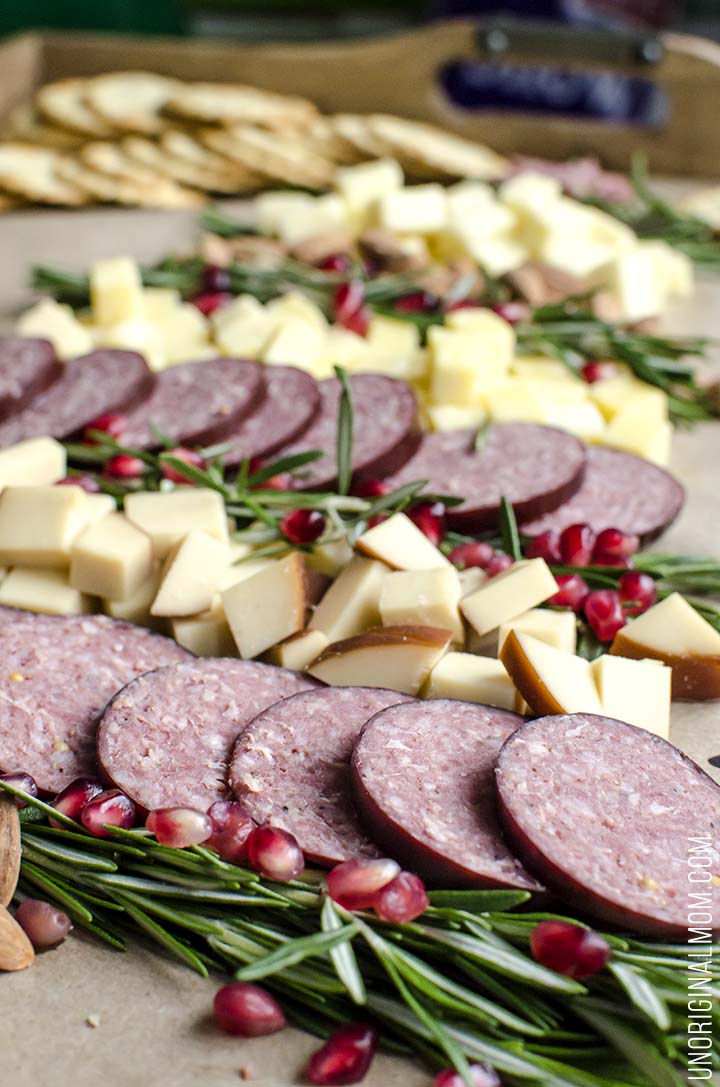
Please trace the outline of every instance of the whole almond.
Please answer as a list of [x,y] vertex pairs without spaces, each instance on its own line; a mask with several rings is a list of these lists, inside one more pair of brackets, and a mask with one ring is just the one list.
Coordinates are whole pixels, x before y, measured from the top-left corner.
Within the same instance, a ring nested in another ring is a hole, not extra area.
[[0,907],[0,971],[20,971],[31,965],[34,959],[34,949],[25,932],[4,907]]
[[20,837],[20,825],[17,807],[12,797],[2,793],[0,797],[0,908],[8,905],[12,899],[17,883],[20,867],[21,850]]

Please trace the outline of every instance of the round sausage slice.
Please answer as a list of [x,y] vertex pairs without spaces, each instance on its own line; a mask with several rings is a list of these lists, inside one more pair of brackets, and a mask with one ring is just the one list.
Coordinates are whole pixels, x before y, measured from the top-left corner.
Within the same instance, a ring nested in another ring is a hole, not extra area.
[[388,854],[422,876],[431,886],[509,888],[536,892],[541,886],[512,854],[504,842],[496,814],[493,773],[497,756],[504,742],[525,719],[509,711],[452,700],[440,699],[392,706],[373,717],[365,727],[354,750],[351,768],[353,789],[358,811],[368,833]]
[[226,658],[208,658],[156,669],[138,677],[117,693],[103,713],[97,733],[97,756],[107,776],[145,810],[171,806],[190,806],[205,811],[213,802],[226,796],[227,764],[235,739],[252,718],[275,701],[316,685],[315,681],[294,672],[267,664]]
[[[399,469],[416,449],[419,439],[416,398],[412,389],[404,382],[377,374],[360,374],[350,378],[354,419],[354,437],[351,462],[354,480],[358,482],[368,478],[380,478]],[[336,378],[320,382],[319,388],[321,400],[319,414],[298,440],[282,449],[278,456],[319,449],[324,454],[320,459],[297,471],[296,489],[313,490],[328,490],[337,482],[336,445],[341,386]]]
[[[707,896],[716,929],[720,928],[720,787],[686,756],[660,737],[619,721],[595,715],[577,714],[539,718],[526,724],[509,738],[499,756],[496,775],[501,819],[514,849],[534,874],[584,913],[637,932],[686,938],[694,891]],[[690,882],[690,871],[700,872],[703,882]]]
[[174,443],[192,446],[222,441],[245,416],[262,400],[265,390],[262,369],[258,363],[230,358],[217,359],[181,364],[160,372],[157,376],[153,391],[127,418],[121,434],[123,445],[142,449],[157,448],[163,445],[157,434],[162,434]]
[[240,421],[224,439],[232,445],[223,456],[224,468],[233,468],[246,458],[250,459],[269,456],[282,446],[294,440],[305,431],[319,410],[320,396],[318,384],[310,374],[292,367],[268,366],[265,371],[266,381],[266,396],[253,413]]
[[62,374],[62,365],[57,358],[53,346],[49,341],[41,339],[8,336],[0,338],[0,420],[18,411],[31,401],[33,397],[47,388]]
[[8,446],[28,438],[44,435],[65,439],[77,433],[103,413],[128,411],[150,394],[153,386],[153,376],[141,355],[131,351],[104,349],[68,361],[63,366],[61,376],[26,407],[0,424],[0,447]]
[[525,521],[521,526],[522,533],[533,536],[550,529],[560,532],[570,524],[587,523],[597,533],[610,526],[638,536],[646,543],[660,535],[675,519],[684,505],[685,495],[683,487],[669,472],[638,456],[609,448],[591,447],[588,451],[585,475],[576,493],[556,509],[539,518]]
[[350,797],[349,768],[353,747],[365,722],[381,709],[409,699],[398,692],[381,689],[336,687],[304,692],[277,703],[254,719],[237,739],[230,765],[230,784],[236,796],[244,802],[250,813],[258,823],[271,823],[292,832],[306,855],[316,863],[329,866],[356,857],[379,855],[376,846],[368,838],[358,822]]
[[[77,777],[97,775],[95,753],[96,721],[106,704],[119,688],[150,668],[192,658],[188,652],[173,641],[145,629],[99,615],[69,616],[46,616],[0,609],[0,696],[2,707],[0,718],[0,768],[7,772],[24,771],[32,775],[42,790],[55,793]],[[7,612],[11,621],[5,622]]]
[[529,423],[511,423],[492,426],[477,449],[477,431],[458,430],[426,434],[413,458],[386,481],[392,489],[413,481],[427,480],[430,493],[462,497],[463,503],[448,510],[448,518],[450,525],[460,531],[496,528],[503,495],[513,504],[518,519],[534,517],[554,508],[574,494],[580,485],[585,467],[586,448],[576,437],[557,429]]

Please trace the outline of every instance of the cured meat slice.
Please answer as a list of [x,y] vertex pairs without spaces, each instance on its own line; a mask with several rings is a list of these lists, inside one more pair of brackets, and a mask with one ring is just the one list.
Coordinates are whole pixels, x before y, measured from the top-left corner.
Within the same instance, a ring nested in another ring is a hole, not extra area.
[[0,719],[0,768],[7,772],[24,771],[32,775],[42,790],[56,793],[77,776],[96,776],[95,737],[97,719],[110,698],[128,681],[151,668],[191,658],[191,654],[171,640],[141,628],[103,616],[43,616],[1,608],[0,613],[0,698],[3,704]]
[[536,424],[514,423],[492,425],[480,447],[475,450],[476,432],[472,430],[455,430],[425,435],[415,455],[386,482],[394,489],[411,481],[426,480],[431,493],[463,497],[463,504],[448,510],[449,524],[459,530],[477,530],[496,527],[502,496],[513,504],[517,518],[535,517],[554,508],[574,494],[582,481],[587,449],[578,439],[561,430]]
[[516,714],[486,706],[444,699],[393,706],[379,713],[366,724],[352,757],[352,784],[358,811],[368,833],[388,854],[422,876],[431,886],[510,888],[535,892],[542,888],[513,855],[504,842],[497,817],[493,776],[496,759],[503,743],[525,719]]
[[587,522],[597,533],[608,527],[616,527],[624,532],[637,535],[647,542],[658,536],[672,523],[683,507],[685,498],[684,488],[669,472],[636,455],[604,447],[590,447],[588,451],[585,475],[576,493],[556,509],[540,517],[525,521],[521,526],[522,532],[533,537],[549,529],[561,531],[570,524]]
[[354,857],[379,855],[376,847],[367,837],[357,819],[350,796],[349,767],[353,747],[365,722],[381,709],[409,699],[398,692],[381,689],[334,687],[300,693],[277,703],[256,717],[238,737],[230,764],[230,784],[236,796],[244,802],[250,813],[258,823],[272,823],[292,832],[306,855],[316,863],[328,866]]
[[[378,478],[398,470],[413,453],[419,441],[416,399],[412,389],[404,382],[377,374],[360,374],[350,378],[354,415],[354,438],[352,456],[352,469],[355,482],[371,477]],[[324,453],[323,457],[297,472],[296,489],[313,490],[328,490],[337,480],[336,440],[341,387],[337,378],[321,381],[319,388],[321,400],[319,414],[298,440],[282,449],[278,456],[318,449]]]
[[57,358],[53,346],[48,340],[8,336],[0,338],[0,419],[4,419],[22,408],[31,401],[33,397],[47,388],[62,374],[62,365]]
[[292,367],[268,366],[265,371],[266,383],[266,396],[253,413],[246,417],[224,437],[232,445],[223,457],[225,468],[236,467],[242,460],[268,456],[284,445],[294,440],[306,430],[319,410],[320,396],[318,384],[310,374]]
[[62,375],[26,407],[0,424],[0,446],[5,447],[31,437],[47,435],[60,439],[67,438],[82,430],[87,424],[102,414],[127,410],[148,396],[153,386],[153,376],[141,355],[131,351],[108,349],[101,349],[63,363]]
[[260,403],[265,391],[262,369],[258,363],[230,358],[219,358],[177,365],[158,373],[153,391],[127,418],[120,437],[124,445],[142,449],[157,448],[162,444],[158,437],[158,432],[177,444],[191,445],[208,444],[221,441],[232,431],[233,427]]
[[235,739],[253,717],[279,699],[316,685],[315,680],[272,665],[226,658],[208,658],[157,669],[139,677],[117,693],[101,717],[97,737],[98,759],[107,776],[143,808],[149,810],[170,806],[190,806],[205,811],[215,801],[227,795],[227,765]]
[[[501,819],[514,849],[532,872],[582,912],[634,931],[686,939],[693,892],[702,887],[715,928],[720,928],[720,787],[684,754],[656,735],[614,719],[586,714],[541,717],[524,725],[509,738],[499,756],[496,775]],[[697,869],[708,876],[702,883],[689,883],[691,857],[698,856]]]

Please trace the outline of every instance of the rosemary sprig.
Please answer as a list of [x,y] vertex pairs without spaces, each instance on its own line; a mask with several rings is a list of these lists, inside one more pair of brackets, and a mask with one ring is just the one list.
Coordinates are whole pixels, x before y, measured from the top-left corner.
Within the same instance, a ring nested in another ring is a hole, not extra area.
[[[149,940],[203,977],[211,970],[261,982],[278,994],[291,1020],[322,1035],[338,1024],[369,1016],[377,1023],[388,1050],[423,1058],[431,1067],[451,1063],[463,1074],[470,1060],[488,1061],[512,1084],[537,1084],[546,1087],[679,1087],[682,1081],[675,1068],[686,1063],[687,947],[627,936],[607,936],[614,952],[609,968],[582,984],[542,968],[528,952],[533,925],[555,914],[529,914],[521,909],[528,896],[504,891],[434,891],[429,909],[415,924],[385,924],[369,914],[351,914],[327,899],[319,873],[308,872],[291,884],[276,884],[228,863],[201,846],[176,851],[159,845],[146,831],[110,831],[109,838],[95,838],[69,819],[61,830],[46,826],[47,804],[27,797],[30,806],[23,811],[20,895],[40,893],[70,912],[76,923],[120,951],[136,939]],[[18,796],[19,790],[0,781],[0,789]],[[717,955],[720,945],[707,945],[708,955]],[[720,997],[717,977],[709,988]]]

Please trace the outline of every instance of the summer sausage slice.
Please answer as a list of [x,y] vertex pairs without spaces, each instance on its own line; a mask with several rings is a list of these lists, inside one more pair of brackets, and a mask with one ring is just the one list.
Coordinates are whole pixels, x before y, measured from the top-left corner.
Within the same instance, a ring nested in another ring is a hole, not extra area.
[[383,689],[335,687],[305,692],[276,703],[253,720],[237,739],[230,765],[230,784],[236,796],[244,802],[250,813],[259,824],[268,822],[292,832],[306,855],[316,863],[329,866],[354,857],[379,855],[376,847],[367,837],[357,819],[350,796],[349,767],[353,747],[365,722],[374,714],[390,705],[408,700],[406,695]]
[[460,531],[496,528],[502,496],[512,502],[518,519],[534,517],[554,508],[574,494],[581,482],[585,466],[586,448],[578,439],[558,429],[527,423],[493,425],[477,450],[475,430],[459,430],[426,434],[413,458],[386,481],[392,489],[413,481],[426,480],[431,493],[456,496],[464,499],[463,503],[448,510],[448,523]]
[[97,738],[98,759],[107,776],[143,808],[149,810],[170,806],[190,806],[205,811],[213,802],[226,796],[227,764],[235,739],[252,718],[275,701],[316,685],[315,681],[291,671],[261,663],[224,658],[210,658],[159,668],[132,681],[110,701],[100,721]]
[[[509,738],[499,756],[496,774],[501,819],[514,849],[532,872],[584,913],[638,932],[687,938],[690,892],[701,890],[711,901],[715,928],[720,928],[720,789],[697,765],[662,738],[619,721],[595,715],[577,714],[539,718],[524,725]],[[704,883],[689,883],[689,858],[702,855]]]
[[499,748],[525,719],[509,711],[452,700],[440,699],[392,706],[373,717],[364,728],[352,757],[352,784],[358,811],[368,833],[388,854],[422,876],[431,886],[507,888],[534,891],[542,888],[513,855],[504,842],[496,814],[493,775]]
[[42,791],[57,792],[77,776],[96,776],[95,737],[97,719],[109,699],[132,678],[154,667],[192,658],[189,653],[173,641],[144,629],[103,616],[45,616],[0,609],[0,698],[3,702],[0,717],[0,769],[9,772],[24,770],[33,776]]
[[77,433],[100,415],[110,412],[122,412],[130,409],[150,394],[153,384],[153,376],[141,355],[131,351],[104,349],[65,362],[60,377],[21,411],[0,423],[0,446],[5,447],[31,437],[49,435],[58,439],[65,439]]
[[608,448],[592,447],[588,450],[586,471],[579,488],[571,498],[551,512],[537,519],[525,520],[521,527],[523,533],[533,537],[549,529],[560,532],[570,524],[587,523],[597,532],[609,527],[616,527],[627,533],[640,536],[647,543],[661,534],[672,523],[683,507],[685,496],[683,487],[669,472],[636,455]]
[[228,433],[224,440],[233,444],[223,456],[224,466],[231,469],[240,464],[242,460],[268,456],[284,445],[294,440],[307,429],[320,407],[320,395],[318,384],[310,374],[292,367],[268,366],[265,371],[266,383],[266,396],[259,406]]
[[48,340],[8,336],[0,338],[0,420],[18,411],[31,401],[33,397],[47,388],[62,374],[62,365],[57,358],[53,346]]
[[208,444],[221,441],[232,432],[234,426],[260,403],[265,391],[262,369],[258,363],[230,358],[216,359],[181,364],[162,371],[157,376],[153,392],[127,418],[121,434],[122,443],[133,448],[147,449],[161,447],[158,431],[176,444],[191,445]]
[[[356,482],[369,478],[378,478],[398,470],[413,453],[419,441],[419,428],[415,395],[411,388],[404,382],[377,374],[360,374],[350,378],[354,418],[354,437],[352,453],[352,472]],[[296,489],[313,490],[329,490],[337,481],[336,443],[341,386],[337,378],[320,382],[320,409],[316,418],[299,439],[281,450],[278,455],[318,450],[323,452],[323,457],[298,471]]]

